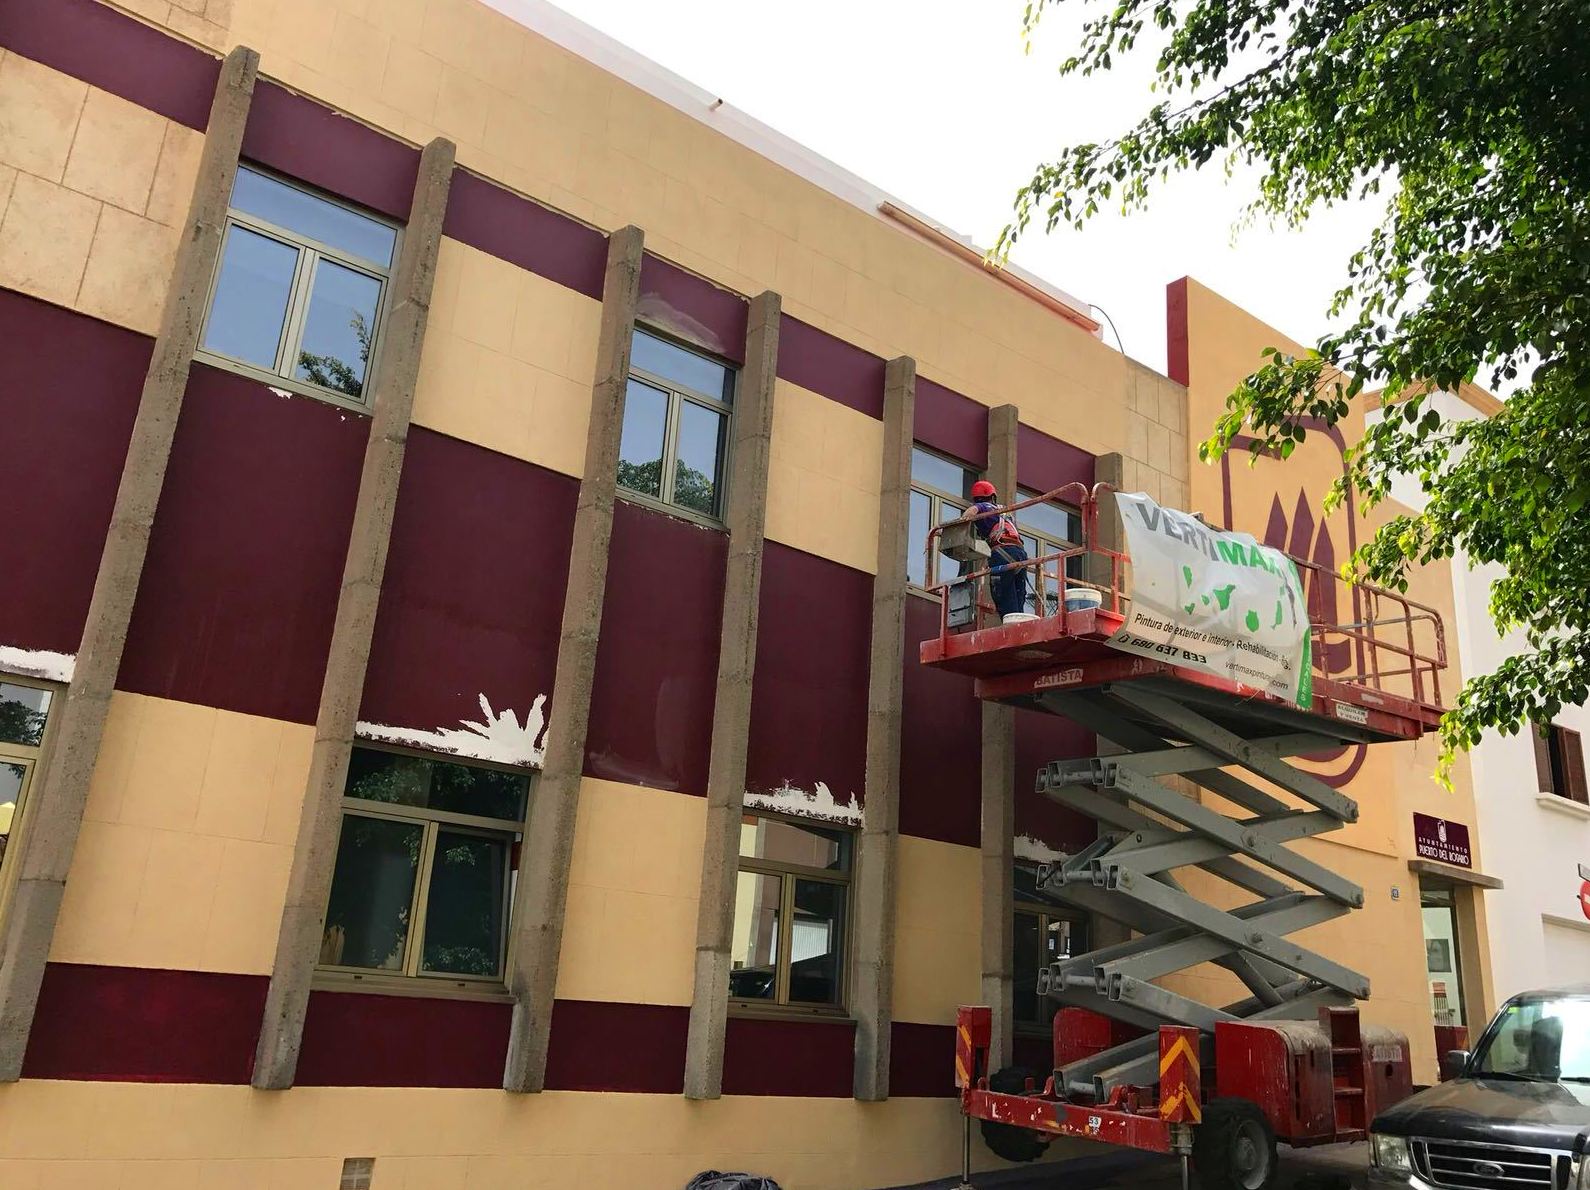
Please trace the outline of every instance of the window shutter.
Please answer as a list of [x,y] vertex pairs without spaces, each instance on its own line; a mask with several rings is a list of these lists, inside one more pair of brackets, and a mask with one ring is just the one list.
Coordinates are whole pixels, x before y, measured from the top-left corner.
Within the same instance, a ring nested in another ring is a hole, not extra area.
[[1534,744],[1534,752],[1538,783],[1538,792],[1545,793],[1559,792],[1555,787],[1551,759],[1551,740],[1548,734],[1555,731],[1554,727],[1531,723],[1529,728]]
[[1557,727],[1559,750],[1566,788],[1561,791],[1575,802],[1585,803],[1590,800],[1590,792],[1587,788],[1586,767],[1581,737],[1579,732],[1563,727]]

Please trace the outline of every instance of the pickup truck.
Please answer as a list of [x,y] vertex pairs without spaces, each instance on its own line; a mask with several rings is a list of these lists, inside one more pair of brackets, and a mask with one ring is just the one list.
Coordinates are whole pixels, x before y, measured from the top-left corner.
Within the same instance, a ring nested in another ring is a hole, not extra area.
[[1442,1063],[1450,1078],[1381,1112],[1372,1122],[1370,1186],[1400,1186],[1427,1190],[1590,1190],[1590,1162],[1585,1151],[1590,1138],[1590,985],[1522,993],[1507,1000],[1489,1024],[1472,1052],[1454,1051]]

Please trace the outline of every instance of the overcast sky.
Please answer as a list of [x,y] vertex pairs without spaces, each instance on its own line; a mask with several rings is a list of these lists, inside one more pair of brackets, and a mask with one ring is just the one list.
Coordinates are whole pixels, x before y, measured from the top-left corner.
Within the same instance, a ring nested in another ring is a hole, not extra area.
[[[729,0],[554,0],[560,7],[984,246],[992,245],[1011,212],[1014,192],[1036,164],[1067,143],[1104,139],[1148,107],[1148,63],[1085,79],[1060,79],[1056,64],[1075,47],[1074,3],[1046,15],[1031,57],[1022,53],[1021,0],[809,0],[798,4]],[[1019,264],[1110,314],[1128,354],[1164,369],[1164,288],[1168,281],[1189,274],[1306,344],[1326,329],[1327,302],[1378,213],[1358,205],[1318,214],[1304,233],[1253,227],[1232,238],[1232,228],[1252,190],[1213,168],[1161,190],[1148,213],[1102,216],[1082,232],[1030,233],[1013,257]]]

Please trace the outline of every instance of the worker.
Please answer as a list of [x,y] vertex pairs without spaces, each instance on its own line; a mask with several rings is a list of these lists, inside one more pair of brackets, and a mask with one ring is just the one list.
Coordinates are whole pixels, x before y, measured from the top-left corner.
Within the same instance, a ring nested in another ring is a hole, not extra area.
[[972,485],[973,511],[984,514],[974,521],[978,532],[990,546],[990,569],[992,594],[996,609],[1002,618],[1025,610],[1027,590],[1026,552],[1014,521],[999,509],[997,488],[988,480],[979,480]]

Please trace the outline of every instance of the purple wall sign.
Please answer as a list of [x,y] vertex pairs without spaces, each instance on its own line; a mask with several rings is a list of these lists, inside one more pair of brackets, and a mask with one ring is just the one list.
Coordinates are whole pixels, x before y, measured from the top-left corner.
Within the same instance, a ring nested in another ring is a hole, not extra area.
[[1416,853],[1418,857],[1465,868],[1472,867],[1469,829],[1467,825],[1440,819],[1416,812],[1413,816]]

